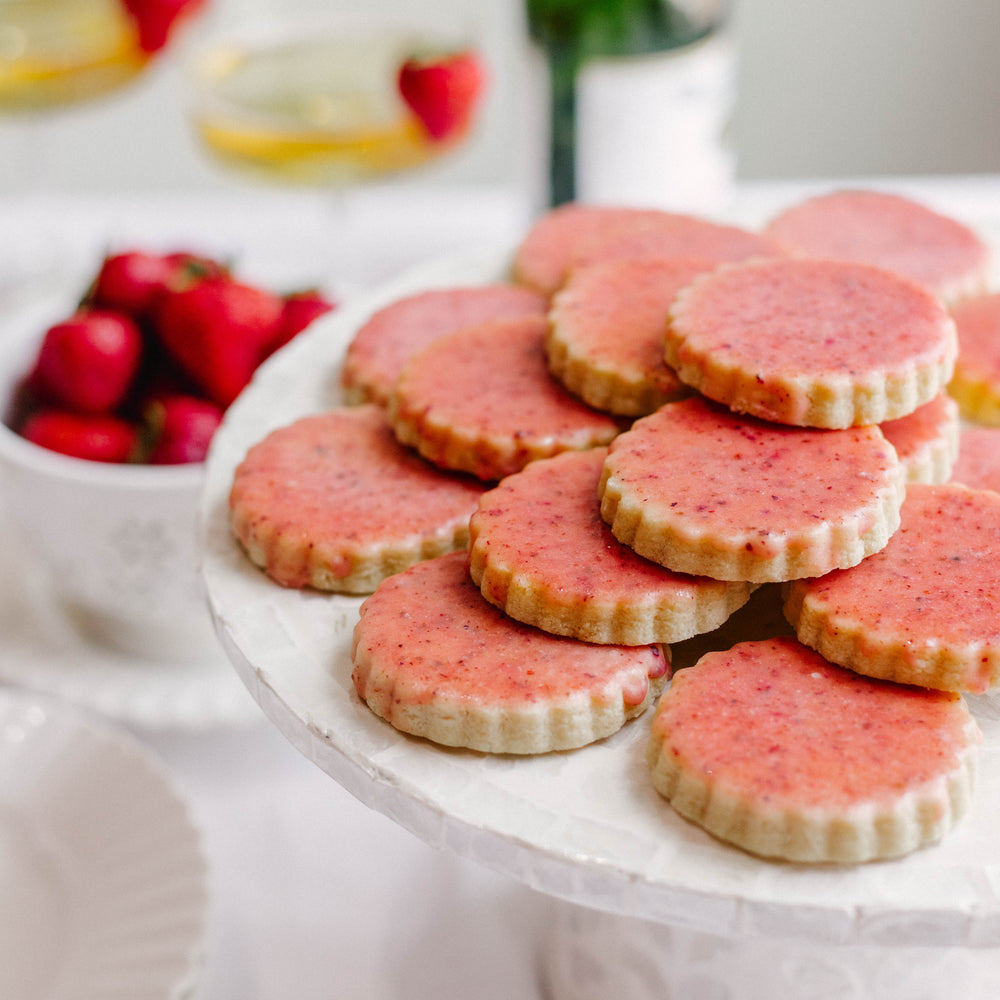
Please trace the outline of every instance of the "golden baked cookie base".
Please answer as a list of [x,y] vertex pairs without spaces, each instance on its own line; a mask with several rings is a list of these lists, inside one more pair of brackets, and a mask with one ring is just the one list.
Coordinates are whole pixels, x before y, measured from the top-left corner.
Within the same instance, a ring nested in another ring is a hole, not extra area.
[[902,474],[867,507],[835,521],[818,521],[811,530],[768,537],[766,551],[758,551],[756,533],[749,529],[737,538],[708,533],[695,533],[678,522],[671,523],[651,516],[645,504],[625,496],[615,476],[605,467],[600,487],[602,517],[611,527],[616,538],[645,557],[679,572],[725,580],[766,583],[818,576],[837,568],[848,568],[884,547],[899,525],[899,511],[906,490]]
[[672,603],[646,594],[620,601],[603,600],[597,596],[577,599],[553,589],[543,580],[508,566],[498,566],[484,546],[478,546],[473,538],[470,549],[470,575],[486,599],[514,619],[551,633],[600,644],[637,645],[678,642],[715,629],[746,603],[755,587],[748,583],[726,587],[716,595],[703,594],[693,601]]
[[750,414],[779,423],[830,429],[877,424],[905,416],[932,399],[947,386],[952,376],[954,363],[951,357],[936,364],[915,366],[906,372],[886,375],[860,374],[816,379],[770,375],[765,381],[744,367],[728,364],[722,355],[689,357],[681,342],[669,329],[665,339],[665,358],[684,383],[737,412]]
[[468,548],[468,517],[456,518],[452,524],[443,524],[437,534],[417,535],[409,540],[397,540],[376,546],[363,547],[351,545],[350,541],[342,538],[322,539],[303,544],[299,538],[289,538],[277,530],[252,526],[244,522],[238,514],[230,513],[231,529],[250,561],[269,574],[276,565],[287,565],[291,562],[301,568],[310,587],[324,592],[364,595],[372,593],[384,578],[398,573],[417,562]]
[[398,730],[444,746],[469,749],[485,753],[532,755],[579,748],[611,735],[655,704],[666,683],[666,677],[650,679],[646,697],[637,705],[626,704],[623,699],[598,701],[587,694],[580,694],[560,703],[541,700],[533,704],[515,707],[484,704],[471,699],[437,700],[420,703],[398,703],[393,698],[393,676],[382,673],[362,651],[355,659],[354,678],[363,699],[371,710]]
[[986,649],[981,643],[962,645],[929,643],[916,650],[904,633],[893,634],[891,629],[881,636],[873,633],[869,623],[838,614],[835,609],[810,600],[807,585],[803,580],[789,583],[785,594],[784,612],[801,642],[814,649],[829,661],[874,678],[946,691],[968,692],[972,678],[982,673],[987,666],[994,686],[1000,679],[1000,648]]
[[484,481],[494,481],[517,472],[532,461],[552,457],[566,450],[584,450],[608,444],[618,430],[605,432],[580,430],[570,438],[539,437],[535,440],[499,434],[494,435],[474,429],[460,427],[433,413],[407,409],[394,397],[389,406],[388,415],[397,438],[403,444],[415,448],[423,457],[442,468],[469,473]]
[[557,327],[552,327],[545,342],[550,371],[568,390],[595,409],[622,416],[641,416],[652,412],[665,403],[686,397],[694,390],[678,381],[672,373],[666,371],[660,385],[648,378],[620,371],[581,355],[560,334]]
[[719,838],[756,855],[801,863],[859,863],[902,856],[923,846],[935,843],[967,812],[973,796],[977,756],[973,746],[965,749],[955,770],[903,795],[889,806],[878,808],[868,804],[843,812],[832,809],[804,809],[800,811],[770,807],[761,802],[751,802],[718,786],[710,777],[687,769],[654,734],[648,746],[647,762],[654,787],[678,813]]

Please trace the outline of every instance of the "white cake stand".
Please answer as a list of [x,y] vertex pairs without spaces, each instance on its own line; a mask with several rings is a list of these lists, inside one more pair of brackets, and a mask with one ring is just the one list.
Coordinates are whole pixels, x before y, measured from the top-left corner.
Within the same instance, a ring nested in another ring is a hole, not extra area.
[[353,692],[349,644],[360,600],[280,588],[250,564],[227,531],[227,499],[233,471],[248,447],[276,427],[340,402],[337,384],[341,354],[359,323],[379,306],[418,289],[480,283],[505,276],[509,254],[495,251],[430,266],[323,318],[267,364],[227,414],[209,458],[202,514],[204,574],[216,629],[240,677],[265,714],[301,753],[367,804],[430,843],[487,866],[546,894],[553,906],[546,970],[549,994],[554,998],[723,997],[983,996],[1000,996],[1000,709],[989,699],[972,700],[985,735],[978,792],[971,812],[940,844],[896,861],[848,867],[809,867],[763,861],[719,842],[674,814],[648,782],[643,753],[649,718],[639,718],[609,739],[577,751],[524,758],[450,750],[401,734],[373,715]]

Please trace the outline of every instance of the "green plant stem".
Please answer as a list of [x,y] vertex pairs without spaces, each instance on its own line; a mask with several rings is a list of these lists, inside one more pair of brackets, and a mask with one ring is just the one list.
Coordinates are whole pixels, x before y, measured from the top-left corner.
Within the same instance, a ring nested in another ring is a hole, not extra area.
[[576,82],[578,67],[577,53],[572,46],[555,43],[547,47],[549,79],[550,118],[549,202],[552,207],[574,200],[576,196]]

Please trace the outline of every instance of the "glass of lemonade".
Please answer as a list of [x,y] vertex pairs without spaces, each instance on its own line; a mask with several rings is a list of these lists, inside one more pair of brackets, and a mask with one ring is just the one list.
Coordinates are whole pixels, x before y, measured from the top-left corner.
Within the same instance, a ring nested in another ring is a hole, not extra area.
[[220,27],[200,41],[189,57],[190,115],[197,138],[216,162],[251,176],[279,182],[338,187],[391,176],[417,168],[452,151],[468,134],[464,131],[442,139],[431,137],[400,95],[398,84],[399,69],[408,58],[432,59],[470,47],[468,39],[456,31],[369,14],[344,14],[296,20],[275,15],[267,21],[229,28]]
[[33,111],[87,100],[117,89],[130,82],[146,65],[150,56],[141,50],[134,25],[120,0],[4,0],[0,5],[0,112]]

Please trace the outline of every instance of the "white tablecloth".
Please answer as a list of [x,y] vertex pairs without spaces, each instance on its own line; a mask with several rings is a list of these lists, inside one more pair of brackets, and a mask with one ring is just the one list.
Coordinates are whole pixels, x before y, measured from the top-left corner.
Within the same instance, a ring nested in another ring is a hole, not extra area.
[[[262,715],[258,723],[203,732],[134,730],[164,762],[187,797],[204,838],[210,866],[211,909],[199,1000],[350,1000],[542,997],[538,959],[547,919],[547,901],[503,877],[429,846],[359,803],[295,751]],[[429,255],[515,239],[527,220],[525,205],[504,192],[464,191],[399,199],[390,192],[371,192],[340,211],[317,196],[245,195],[225,201],[170,195],[128,200],[51,200],[0,204],[0,229],[8,246],[0,255],[12,269],[11,246],[36,247],[54,255],[55,271],[39,272],[36,294],[74,270],[89,268],[103,248],[129,245],[197,248],[230,255],[245,276],[285,288],[318,283],[337,293],[380,280]],[[986,207],[993,219],[1000,219],[1000,177],[883,182],[970,220]],[[738,206],[744,218],[757,217],[777,200],[829,184],[744,186]]]

